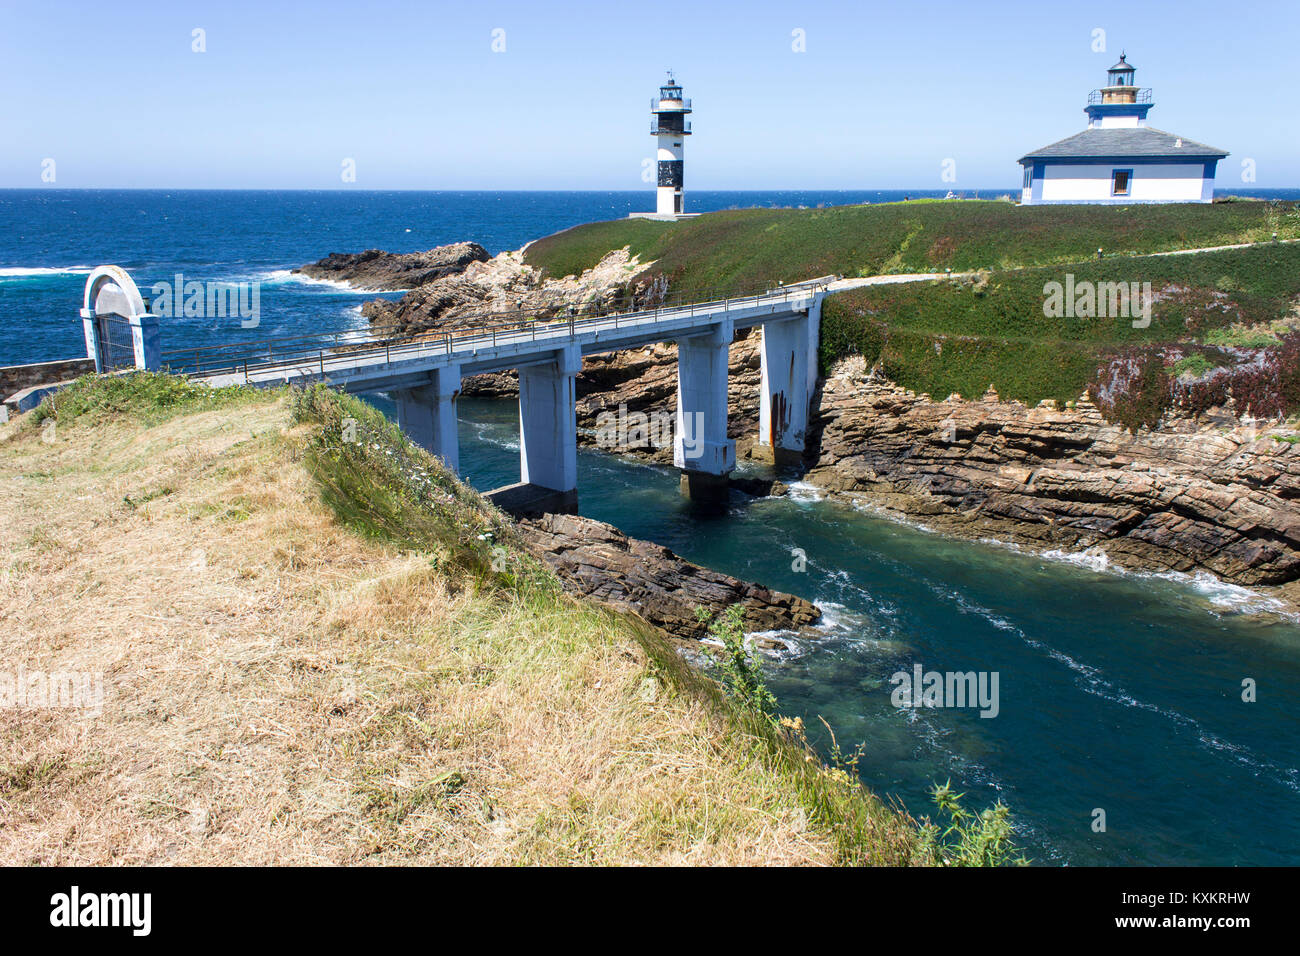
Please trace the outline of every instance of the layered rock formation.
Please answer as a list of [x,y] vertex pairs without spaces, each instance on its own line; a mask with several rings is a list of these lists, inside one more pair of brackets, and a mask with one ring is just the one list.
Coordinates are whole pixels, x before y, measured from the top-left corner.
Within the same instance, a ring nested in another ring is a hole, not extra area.
[[1250,585],[1283,584],[1300,576],[1300,459],[1295,446],[1255,427],[1211,427],[1206,421],[1176,420],[1156,431],[1143,429],[1135,434],[1105,420],[1086,398],[1067,410],[1046,402],[1035,408],[1001,400],[992,391],[978,401],[931,401],[859,372],[828,378],[815,414],[816,447],[810,448],[808,481],[833,491],[862,494],[905,515],[923,516],[930,527],[968,536],[995,537],[1079,551],[1094,549],[1129,567],[1190,571],[1202,568],[1233,582]]
[[675,637],[698,640],[707,634],[707,625],[696,618],[696,608],[702,607],[715,612],[734,604],[744,608],[746,630],[761,631],[796,629],[815,623],[821,615],[815,605],[801,598],[741,580],[688,562],[662,546],[628,537],[611,525],[588,518],[572,515],[551,514],[518,522],[524,539],[535,552],[554,569],[569,592],[619,608],[634,611]]
[[460,242],[417,253],[395,254],[373,249],[357,253],[332,253],[323,259],[292,271],[314,278],[348,283],[360,289],[373,290],[403,290],[421,287],[445,277],[462,273],[471,263],[487,261],[491,257],[483,247],[474,242]]
[[396,302],[381,299],[365,303],[362,313],[374,324],[397,327],[406,331],[444,330],[486,324],[561,317],[577,311],[610,306],[615,298],[623,294],[627,281],[640,267],[624,249],[609,254],[595,267],[578,277],[552,279],[524,264],[519,252],[503,253],[491,259],[471,261],[464,268],[423,283]]

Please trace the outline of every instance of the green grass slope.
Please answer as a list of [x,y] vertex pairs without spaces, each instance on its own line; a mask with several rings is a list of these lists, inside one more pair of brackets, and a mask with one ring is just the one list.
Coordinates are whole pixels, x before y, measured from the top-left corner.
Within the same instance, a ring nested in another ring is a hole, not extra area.
[[668,275],[674,292],[747,292],[777,281],[794,281],[827,274],[862,276],[889,273],[1010,268],[1086,260],[1102,247],[1107,255],[1134,254],[1262,241],[1277,233],[1282,238],[1300,238],[1300,216],[1294,203],[1245,202],[1138,206],[1055,206],[1023,207],[1004,201],[918,201],[901,203],[806,209],[749,209],[718,212],[675,223],[620,220],[582,225],[531,243],[524,254],[525,262],[556,277],[583,272],[611,251],[626,246],[644,262],[655,261],[653,272]]
[[[1067,401],[1104,383],[1107,370],[1116,360],[1162,359],[1170,374],[1153,374],[1148,387],[1169,392],[1169,400],[1150,407],[1135,419],[1148,422],[1175,398],[1173,380],[1186,371],[1205,381],[1222,377],[1225,371],[1283,357],[1300,295],[1300,244],[1269,243],[1245,249],[1190,255],[1138,257],[992,273],[986,281],[945,281],[869,287],[829,296],[823,307],[821,355],[824,369],[840,358],[860,355],[898,384],[942,399],[954,391],[971,398],[994,384],[1002,396],[1033,404],[1045,398]],[[1136,327],[1130,318],[1049,318],[1044,315],[1045,283],[1064,282],[1069,273],[1077,282],[1150,282],[1154,300],[1148,327]],[[1259,400],[1257,414],[1289,410],[1294,402],[1278,391],[1284,386],[1274,371],[1251,387],[1265,390],[1254,396],[1240,380],[1233,392]],[[1223,397],[1215,390],[1196,399],[1200,404]]]

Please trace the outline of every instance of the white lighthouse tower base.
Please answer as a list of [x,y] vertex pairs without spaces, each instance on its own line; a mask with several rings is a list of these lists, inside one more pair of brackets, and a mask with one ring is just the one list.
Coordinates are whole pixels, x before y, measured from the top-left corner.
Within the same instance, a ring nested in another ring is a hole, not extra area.
[[657,221],[671,222],[698,217],[701,213],[681,213],[681,214],[650,212],[636,212],[627,214],[629,219],[641,219]]

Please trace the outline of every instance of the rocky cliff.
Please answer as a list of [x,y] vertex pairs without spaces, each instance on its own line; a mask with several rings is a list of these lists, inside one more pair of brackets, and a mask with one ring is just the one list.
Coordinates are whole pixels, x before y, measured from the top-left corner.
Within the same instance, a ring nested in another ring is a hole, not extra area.
[[861,494],[903,514],[923,517],[926,525],[966,536],[991,537],[1107,555],[1122,565],[1146,569],[1205,570],[1247,586],[1282,584],[1300,578],[1300,458],[1293,443],[1276,437],[1287,431],[1241,425],[1229,411],[1214,419],[1179,419],[1133,433],[1106,421],[1087,398],[1064,410],[1046,402],[1035,408],[1000,400],[992,390],[978,401],[931,401],[850,368],[825,381],[815,416],[816,443],[809,453],[808,481],[836,492]]
[[503,253],[491,259],[474,259],[455,271],[449,271],[421,284],[397,302],[381,299],[366,303],[362,313],[373,323],[418,332],[533,319],[546,319],[567,315],[573,311],[609,305],[623,290],[630,277],[640,269],[636,261],[622,249],[605,257],[597,266],[578,277],[550,278],[524,264],[518,252]]

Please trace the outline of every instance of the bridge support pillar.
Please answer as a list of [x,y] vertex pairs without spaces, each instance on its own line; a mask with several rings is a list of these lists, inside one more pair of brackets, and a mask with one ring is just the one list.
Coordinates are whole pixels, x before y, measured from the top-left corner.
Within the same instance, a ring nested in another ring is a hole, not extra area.
[[393,395],[397,405],[397,418],[399,425],[410,440],[442,460],[454,473],[459,469],[456,405],[461,379],[459,365],[432,371],[430,385],[395,391]]
[[802,463],[813,389],[816,383],[821,300],[818,296],[806,315],[764,324],[762,331],[759,436],[750,453],[752,457],[781,465]]
[[519,369],[521,485],[534,489],[532,509],[554,511],[576,511],[577,499],[576,375],[581,370],[581,354],[577,345],[567,345],[557,351],[554,362]]
[[682,492],[692,499],[715,500],[726,498],[729,473],[735,468],[735,441],[728,439],[728,352],[735,330],[730,318],[723,320],[706,334],[680,339],[678,345],[677,411],[674,436],[674,464],[682,471],[681,484]]

